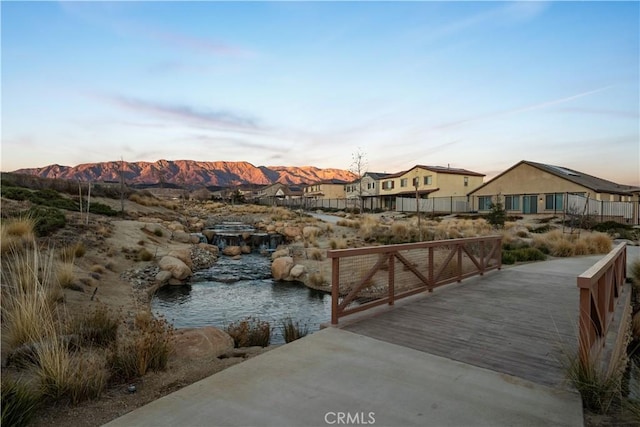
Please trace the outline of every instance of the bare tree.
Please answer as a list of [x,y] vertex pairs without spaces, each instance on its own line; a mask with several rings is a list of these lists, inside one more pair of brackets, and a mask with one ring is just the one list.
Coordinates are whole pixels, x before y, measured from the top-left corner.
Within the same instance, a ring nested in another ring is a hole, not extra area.
[[350,171],[357,176],[358,189],[357,187],[358,195],[358,207],[360,212],[362,212],[364,207],[363,192],[363,186],[362,179],[364,175],[367,171],[368,165],[366,157],[366,153],[362,151],[361,147],[358,147],[352,155],[352,161]]

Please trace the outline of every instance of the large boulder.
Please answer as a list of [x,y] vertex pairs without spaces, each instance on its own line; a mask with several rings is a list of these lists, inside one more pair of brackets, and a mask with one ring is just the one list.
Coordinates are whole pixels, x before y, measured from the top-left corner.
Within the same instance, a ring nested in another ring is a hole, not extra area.
[[172,250],[166,255],[171,256],[177,258],[185,263],[190,269],[193,268],[191,256],[191,252],[189,247],[184,247],[186,248],[174,249]]
[[184,227],[181,223],[177,222],[172,222],[166,225],[166,227],[171,231],[179,231],[184,232]]
[[209,252],[217,257],[219,254],[219,249],[217,246],[205,243],[199,243],[198,246],[199,247]]
[[275,280],[284,280],[289,276],[290,272],[294,265],[293,257],[286,256],[288,257],[281,257],[274,260],[271,266],[272,275]]
[[294,240],[300,237],[302,233],[299,227],[292,226],[288,226],[283,228],[282,234],[289,239]]
[[183,280],[191,276],[192,272],[190,268],[181,260],[172,256],[164,256],[158,264],[159,268],[162,270],[171,272],[173,278],[179,280]]
[[178,358],[189,360],[193,360],[205,358],[216,358],[233,350],[234,346],[233,339],[225,332],[217,328],[210,326],[198,328],[179,329],[175,331],[175,351]]
[[156,282],[162,285],[169,283],[173,276],[171,272],[165,270],[161,270],[156,274],[155,279]]
[[241,245],[241,250],[242,254],[250,254],[251,252],[251,247],[247,245],[243,245],[242,247]]
[[228,246],[223,249],[222,253],[225,255],[233,257],[242,254],[242,251],[240,246]]
[[306,273],[306,268],[305,266],[300,264],[296,264],[295,266],[291,268],[289,275],[292,279],[297,280]]
[[173,234],[173,240],[174,240],[181,243],[191,243],[192,241],[192,236],[188,233],[181,231],[175,231]]
[[271,256],[272,260],[276,260],[277,258],[289,256],[289,250],[287,249],[280,249],[275,251],[274,251]]

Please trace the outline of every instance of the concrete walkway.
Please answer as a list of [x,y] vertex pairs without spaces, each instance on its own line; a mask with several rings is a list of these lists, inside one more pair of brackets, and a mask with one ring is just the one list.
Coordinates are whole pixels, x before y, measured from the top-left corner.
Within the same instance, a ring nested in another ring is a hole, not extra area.
[[241,363],[151,403],[107,424],[111,426],[319,426],[348,424],[357,425],[396,426],[583,426],[582,401],[577,393],[550,388],[514,377],[377,340],[342,330],[329,328]]

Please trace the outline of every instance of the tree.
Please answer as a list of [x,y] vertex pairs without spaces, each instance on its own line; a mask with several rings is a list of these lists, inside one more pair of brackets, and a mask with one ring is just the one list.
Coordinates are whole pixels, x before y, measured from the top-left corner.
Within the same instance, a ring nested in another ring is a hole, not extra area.
[[502,198],[499,193],[496,197],[496,203],[491,202],[489,206],[490,211],[487,215],[487,221],[495,228],[502,228],[506,220],[506,211],[502,202]]
[[353,173],[357,176],[357,181],[358,185],[357,189],[358,195],[358,207],[360,212],[362,212],[364,207],[363,192],[363,186],[362,179],[364,175],[367,171],[368,163],[367,165],[366,155],[359,146],[356,151],[352,155],[352,162],[350,170]]

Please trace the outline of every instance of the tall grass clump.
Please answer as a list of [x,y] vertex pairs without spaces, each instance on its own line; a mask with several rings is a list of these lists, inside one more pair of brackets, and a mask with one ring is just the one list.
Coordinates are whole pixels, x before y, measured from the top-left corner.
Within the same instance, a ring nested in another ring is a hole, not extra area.
[[298,321],[294,321],[290,316],[281,321],[280,329],[283,337],[286,344],[306,336],[308,333],[308,324],[302,324]]
[[0,425],[20,427],[28,425],[32,419],[39,402],[40,396],[23,383],[3,376],[1,382],[1,412]]
[[68,288],[72,287],[75,280],[74,265],[71,263],[57,263],[56,270],[56,279],[58,284],[63,288]]
[[174,347],[174,328],[165,318],[155,318],[150,314],[142,316],[137,316],[131,331],[122,339],[116,341],[116,346],[109,358],[109,362],[116,379],[127,380],[145,375],[150,370],[157,371],[165,369]]
[[13,251],[18,251],[33,243],[35,239],[35,220],[27,215],[22,217],[13,218],[3,220],[0,226],[0,253],[3,255],[7,254]]
[[577,355],[568,359],[567,374],[569,379],[581,395],[584,407],[589,410],[596,413],[601,414],[607,413],[614,401],[621,397],[621,390],[622,370],[618,367],[609,373],[603,371],[600,367],[597,359],[586,364],[582,363]]
[[73,263],[76,258],[80,258],[86,254],[86,248],[82,242],[78,242],[71,245],[66,246],[58,250],[58,255],[62,262],[69,263]]
[[99,304],[91,310],[88,310],[79,315],[73,317],[69,323],[68,332],[79,337],[83,345],[105,347],[110,345],[116,341],[119,327],[121,320],[121,316],[117,313],[115,313],[104,304]]
[[595,232],[591,234],[584,237],[586,243],[589,248],[590,252],[596,254],[605,254],[611,251],[613,245],[611,237],[607,233]]
[[247,318],[234,322],[233,322],[227,326],[226,331],[232,338],[234,341],[235,348],[257,346],[267,347],[270,343],[272,332],[272,328],[270,323],[253,317],[247,317]]
[[318,250],[319,249],[315,249],[311,251],[309,256],[312,260],[321,261],[323,260],[323,255],[322,251]]
[[60,296],[61,290],[55,280],[53,270],[53,255],[45,256],[39,249],[35,248],[24,253],[13,253],[7,258],[3,259],[2,280],[2,335],[4,343],[14,347],[40,339],[55,323],[54,308]]

